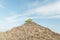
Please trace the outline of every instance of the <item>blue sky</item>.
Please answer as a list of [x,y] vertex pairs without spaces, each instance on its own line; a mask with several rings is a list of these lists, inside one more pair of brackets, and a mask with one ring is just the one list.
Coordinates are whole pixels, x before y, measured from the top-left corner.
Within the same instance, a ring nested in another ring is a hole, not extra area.
[[33,19],[33,21],[41,25],[49,28],[53,31],[59,33],[60,33],[60,0],[0,0],[0,31],[3,32],[9,30],[13,29],[12,28],[23,24],[26,19],[29,18]]

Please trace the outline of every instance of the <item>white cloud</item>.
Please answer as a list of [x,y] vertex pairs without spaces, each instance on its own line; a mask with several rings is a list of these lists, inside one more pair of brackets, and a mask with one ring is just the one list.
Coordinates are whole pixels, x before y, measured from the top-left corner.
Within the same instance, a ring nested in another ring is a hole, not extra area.
[[[31,9],[27,11],[22,14],[17,14],[19,15],[15,14],[15,16],[12,12],[13,15],[4,19],[6,21],[4,22],[11,23],[16,22],[22,19],[23,21],[23,18],[28,18],[28,16],[32,14],[37,14],[41,16],[39,17],[40,16],[36,17],[38,16],[34,17],[31,17],[33,19],[34,18],[39,18],[44,19],[51,18],[49,19],[54,18],[60,18],[60,2],[54,2],[56,3],[45,5],[40,7],[40,6],[33,9]],[[35,5],[35,4],[34,3],[34,5]],[[52,16],[51,17],[51,15],[52,15]],[[29,17],[29,18],[30,18],[30,17]]]
[[12,15],[14,16],[6,17],[4,20],[5,22],[10,23],[16,22],[16,18],[20,16],[16,15]]
[[53,16],[47,17],[50,19],[55,19],[60,18],[60,15],[55,15],[57,16]]
[[27,11],[26,12],[26,13],[33,14],[39,14],[41,16],[47,16],[54,15],[52,16],[56,15],[60,15],[60,2],[57,2],[50,4],[39,7],[33,8],[35,9],[31,9]]
[[4,1],[6,0],[0,0],[0,8],[6,8],[4,6],[5,2]]
[[0,8],[6,8],[2,5],[0,5]]
[[[12,16],[6,17],[4,20],[2,20],[3,23],[0,26],[3,26],[2,28],[5,28],[4,26],[7,26],[9,24],[9,26],[12,26],[16,24],[15,22],[17,22],[20,21],[22,23],[22,21],[24,21],[26,18],[32,18],[32,19],[35,19],[35,18],[40,18],[40,19],[48,19],[49,18],[49,19],[60,18],[60,2],[56,2],[51,4],[45,5],[44,6],[38,6],[37,4],[40,4],[36,2],[36,3],[34,3],[31,5],[36,6],[36,8],[30,9],[23,13],[23,14],[17,14],[17,13],[15,14],[14,12],[11,13]],[[32,14],[38,14],[40,16],[28,17],[29,15],[32,15]],[[3,8],[3,6],[1,4],[0,7],[2,7]],[[11,27],[9,27],[7,29],[11,28]],[[47,2],[48,0],[46,0]],[[12,25],[10,25],[11,23]],[[5,25],[3,26],[3,25]],[[14,24],[15,23],[15,24]]]

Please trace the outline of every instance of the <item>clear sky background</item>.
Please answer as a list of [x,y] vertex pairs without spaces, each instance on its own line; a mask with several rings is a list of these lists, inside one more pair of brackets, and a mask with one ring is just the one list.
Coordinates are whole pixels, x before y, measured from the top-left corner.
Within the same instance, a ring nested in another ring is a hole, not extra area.
[[32,18],[34,22],[35,22],[41,25],[49,28],[53,31],[59,33],[60,33],[60,0],[0,0],[0,31],[2,32],[12,29],[12,28],[17,26],[22,25],[27,18]]

